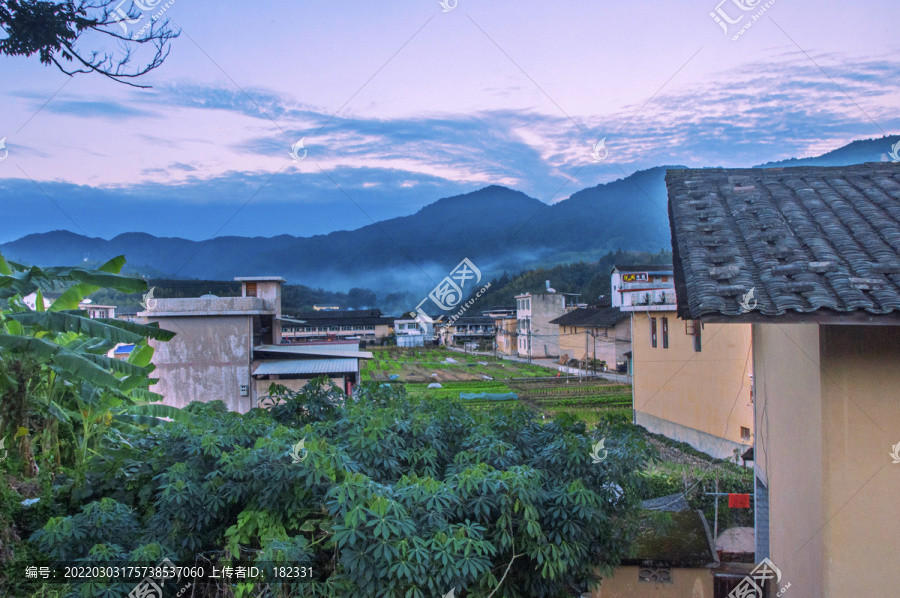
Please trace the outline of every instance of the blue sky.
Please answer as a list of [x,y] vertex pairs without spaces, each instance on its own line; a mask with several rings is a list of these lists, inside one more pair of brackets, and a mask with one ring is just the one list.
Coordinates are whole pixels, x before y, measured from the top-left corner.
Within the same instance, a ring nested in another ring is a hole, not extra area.
[[[823,153],[854,140],[900,132],[900,39],[895,28],[900,7],[885,0],[854,3],[776,1],[766,8],[758,0],[605,2],[480,2],[461,0],[447,13],[436,0],[409,2],[222,2],[200,4],[177,0],[165,12],[183,31],[165,64],[145,78],[152,90],[132,89],[95,76],[68,77],[29,58],[0,58],[0,133],[10,154],[0,163],[0,197],[4,210],[19,217],[0,222],[0,241],[58,228],[105,238],[132,231],[200,239],[218,235],[309,235],[362,226],[379,219],[408,214],[438,199],[493,184],[508,185],[546,202],[558,201],[578,190],[661,164],[741,166]],[[726,34],[709,15],[718,8],[738,23]],[[610,155],[599,164],[592,159],[591,146],[604,137]],[[291,145],[303,138],[308,155],[301,163],[290,159]],[[755,14],[760,16],[735,42],[732,38]]]

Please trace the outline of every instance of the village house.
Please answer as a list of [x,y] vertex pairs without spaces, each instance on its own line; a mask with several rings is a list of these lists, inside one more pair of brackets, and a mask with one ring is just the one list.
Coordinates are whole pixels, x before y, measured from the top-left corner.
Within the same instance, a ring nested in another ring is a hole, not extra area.
[[611,272],[612,302],[631,317],[631,352],[628,369],[633,379],[634,422],[653,432],[684,443],[717,458],[732,458],[736,450],[743,453],[752,443],[753,417],[751,401],[750,327],[742,324],[709,324],[678,319],[673,268],[669,266],[648,265],[644,266],[615,266]]
[[550,322],[568,312],[566,296],[550,288],[550,281],[546,282],[546,292],[540,293],[527,293],[516,296],[517,342],[517,353],[519,357],[535,358],[559,357],[560,353],[558,327]]
[[515,313],[511,315],[502,315],[494,316],[495,342],[495,346],[498,353],[505,355],[518,355],[518,348],[517,319]]
[[423,316],[414,312],[408,312],[405,317],[395,318],[393,322],[393,328],[396,338],[397,347],[420,347],[436,343],[436,329],[440,323],[440,316]]
[[876,163],[855,166],[752,169],[669,170],[667,181],[679,315],[710,331],[711,325],[741,323],[752,328],[756,430],[755,446],[756,560],[768,557],[781,573],[777,588],[792,587],[787,595],[827,598],[895,596],[900,582],[900,520],[897,516],[897,497],[900,493],[900,346],[900,164]]
[[462,316],[441,328],[445,344],[452,345],[462,345],[466,343],[472,343],[487,344],[487,349],[492,349],[495,336],[494,318],[486,316]]
[[283,337],[286,342],[338,340],[343,339],[359,340],[367,344],[380,344],[393,334],[394,317],[384,316],[379,309],[359,310],[339,310],[321,309],[321,310],[296,314],[292,319],[300,321],[283,327]]
[[359,381],[359,359],[372,358],[371,353],[359,351],[359,342],[284,344],[282,336],[282,327],[294,327],[301,323],[282,315],[281,290],[285,279],[278,277],[243,277],[234,279],[241,283],[241,297],[218,297],[208,294],[198,298],[154,299],[137,316],[177,334],[168,342],[150,341],[155,350],[153,362],[156,367],[153,375],[159,380],[150,389],[163,396],[165,404],[182,407],[193,401],[222,400],[230,410],[244,412],[261,405],[273,380],[296,391],[317,376],[327,376],[348,393]]
[[579,307],[549,322],[558,326],[560,352],[569,359],[574,359],[587,366],[600,367],[604,369],[616,370],[619,365],[625,366],[627,359],[626,355],[631,349],[631,329],[630,314],[610,305],[609,298],[605,298],[603,307]]

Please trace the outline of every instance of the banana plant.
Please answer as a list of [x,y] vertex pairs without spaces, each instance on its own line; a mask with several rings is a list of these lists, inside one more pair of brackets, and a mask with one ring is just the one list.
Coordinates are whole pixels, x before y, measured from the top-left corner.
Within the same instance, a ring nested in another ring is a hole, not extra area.
[[[153,349],[148,339],[167,341],[175,335],[154,325],[146,325],[106,318],[91,319],[79,307],[86,296],[102,288],[109,288],[128,293],[146,291],[147,284],[142,279],[119,274],[126,260],[121,256],[112,259],[97,270],[77,267],[40,268],[8,261],[0,254],[0,439],[15,434],[27,472],[37,470],[31,446],[33,430],[44,439],[45,449],[55,441],[59,424],[68,425],[79,434],[76,469],[81,470],[106,428],[145,425],[179,417],[173,410],[158,406],[147,411],[145,403],[161,400],[160,396],[150,391]],[[119,343],[135,344],[135,348],[127,361],[109,357],[107,353]],[[44,292],[61,290],[61,294],[50,306],[45,302]],[[34,293],[34,310],[30,309],[24,299]]]

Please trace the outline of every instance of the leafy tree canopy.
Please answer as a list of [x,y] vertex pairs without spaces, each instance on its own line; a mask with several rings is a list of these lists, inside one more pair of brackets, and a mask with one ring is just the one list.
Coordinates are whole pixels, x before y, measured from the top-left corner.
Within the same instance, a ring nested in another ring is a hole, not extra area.
[[[51,519],[31,540],[50,557],[96,560],[167,558],[193,561],[197,555],[222,562],[232,559],[305,563],[315,568],[315,583],[279,587],[277,596],[384,596],[412,598],[443,596],[453,589],[456,596],[555,597],[577,595],[625,557],[633,536],[647,448],[626,424],[602,423],[594,431],[569,416],[547,423],[522,408],[474,410],[455,400],[411,400],[402,390],[364,385],[352,399],[323,380],[311,382],[300,394],[273,387],[276,404],[271,410],[255,409],[243,415],[227,411],[220,401],[188,405],[186,420],[127,434],[127,443],[96,457],[86,485],[70,484],[58,491],[58,500],[76,505],[69,514]],[[591,459],[592,446],[604,437],[607,457],[598,463]],[[235,596],[264,595],[250,584],[234,584]],[[80,588],[84,596],[105,592],[97,584]]]
[[[138,87],[144,87],[132,81],[160,66],[168,55],[171,40],[180,33],[170,27],[169,21],[160,15],[168,5],[162,6],[161,0],[71,0],[60,2],[45,0],[0,0],[0,27],[5,35],[0,41],[0,53],[9,56],[31,56],[37,54],[42,64],[53,65],[66,74],[85,73],[98,73],[115,81]],[[117,50],[106,50],[106,43],[114,44]]]

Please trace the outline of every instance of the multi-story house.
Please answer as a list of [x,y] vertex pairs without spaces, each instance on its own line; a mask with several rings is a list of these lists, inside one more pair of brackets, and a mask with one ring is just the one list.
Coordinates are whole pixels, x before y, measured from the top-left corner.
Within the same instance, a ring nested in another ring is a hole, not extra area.
[[516,296],[517,306],[516,312],[517,326],[517,352],[520,357],[539,358],[558,357],[560,353],[558,327],[550,322],[567,312],[566,296],[551,290],[547,281],[547,291],[543,293],[528,293]]
[[680,320],[677,315],[673,267],[656,266],[615,266],[611,273],[612,301],[631,316],[631,354],[628,368],[633,380],[633,405],[635,422],[651,431],[688,444],[699,450],[718,458],[732,457],[735,450],[745,451],[752,442],[753,421],[751,399],[750,329],[744,324],[713,324]]
[[300,323],[282,315],[281,290],[284,279],[277,277],[245,277],[234,279],[241,283],[241,297],[217,297],[210,294],[197,298],[175,299],[156,298],[147,302],[147,309],[139,313],[138,317],[177,334],[168,342],[153,341],[156,384],[150,389],[164,397],[165,404],[183,407],[193,401],[223,400],[230,410],[242,412],[261,405],[273,381],[296,391],[315,377],[325,376],[349,394],[360,379],[359,360],[371,358],[371,353],[360,351],[358,341],[293,344],[283,343],[282,328],[295,326]]

